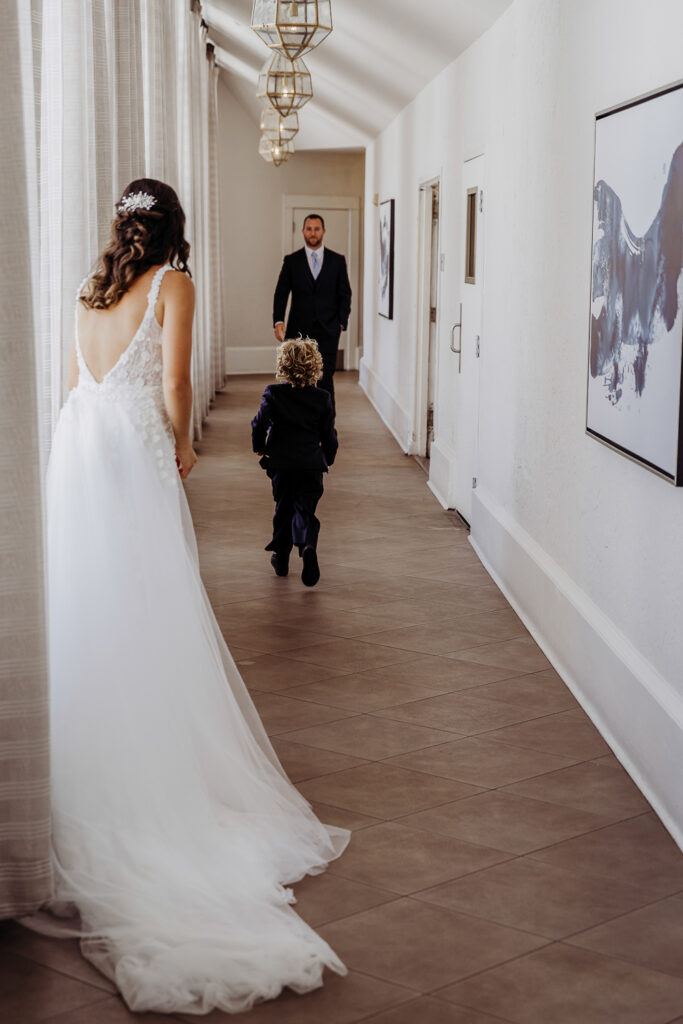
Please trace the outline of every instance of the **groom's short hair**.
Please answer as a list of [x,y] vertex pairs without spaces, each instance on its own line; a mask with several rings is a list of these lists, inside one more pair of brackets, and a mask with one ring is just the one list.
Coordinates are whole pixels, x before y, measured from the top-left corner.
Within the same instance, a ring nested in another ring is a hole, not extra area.
[[315,213],[309,213],[305,218],[303,224],[304,228],[309,219],[319,219],[322,225],[324,231],[325,229],[325,222],[321,214]]

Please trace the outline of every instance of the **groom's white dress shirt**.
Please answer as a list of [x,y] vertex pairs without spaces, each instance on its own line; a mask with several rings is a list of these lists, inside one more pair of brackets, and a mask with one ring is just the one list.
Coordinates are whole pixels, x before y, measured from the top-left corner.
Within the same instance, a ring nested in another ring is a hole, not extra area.
[[315,280],[317,278],[322,267],[324,256],[324,244],[315,250],[306,245],[304,245],[309,267]]

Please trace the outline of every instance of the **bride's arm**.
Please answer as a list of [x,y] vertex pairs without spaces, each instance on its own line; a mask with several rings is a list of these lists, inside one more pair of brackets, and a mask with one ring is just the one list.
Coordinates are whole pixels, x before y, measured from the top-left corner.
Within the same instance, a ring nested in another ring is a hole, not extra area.
[[161,314],[159,318],[163,325],[162,336],[164,400],[176,441],[176,452],[182,479],[188,476],[197,459],[190,438],[190,431],[192,404],[191,368],[192,337],[192,323],[194,311],[194,285],[187,275],[178,271],[171,271],[166,274],[162,284],[159,303]]

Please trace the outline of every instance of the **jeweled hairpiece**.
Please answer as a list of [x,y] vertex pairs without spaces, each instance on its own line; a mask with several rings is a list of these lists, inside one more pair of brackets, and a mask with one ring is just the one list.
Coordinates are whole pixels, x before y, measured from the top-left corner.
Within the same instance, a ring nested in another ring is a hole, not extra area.
[[125,212],[130,213],[139,210],[150,210],[157,202],[156,198],[150,194],[145,192],[140,191],[136,193],[131,193],[124,198],[119,205],[119,212]]

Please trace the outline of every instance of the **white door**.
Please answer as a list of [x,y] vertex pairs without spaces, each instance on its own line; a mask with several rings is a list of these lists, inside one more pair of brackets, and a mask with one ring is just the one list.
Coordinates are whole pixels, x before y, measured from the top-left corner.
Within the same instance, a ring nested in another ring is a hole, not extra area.
[[302,230],[304,218],[313,211],[324,217],[326,232],[323,244],[345,256],[352,290],[352,308],[347,331],[341,334],[339,348],[343,355],[343,369],[357,369],[359,364],[359,343],[358,332],[360,299],[359,280],[359,218],[358,201],[351,202],[348,198],[320,197],[292,197],[286,197],[286,209],[285,252],[292,252],[303,246]]
[[431,185],[431,229],[429,262],[430,295],[429,308],[428,400],[427,411],[426,446],[426,457],[429,458],[431,446],[434,436],[435,407],[437,384],[437,345],[436,340],[437,324],[439,238],[439,184]]
[[463,163],[461,195],[459,282],[458,316],[452,329],[450,341],[453,359],[457,360],[457,368],[454,401],[454,441],[455,459],[453,486],[455,508],[467,522],[471,524],[472,506],[472,492],[476,484],[479,399],[479,370],[482,339],[482,313],[484,258],[484,181],[485,156],[480,156]]

